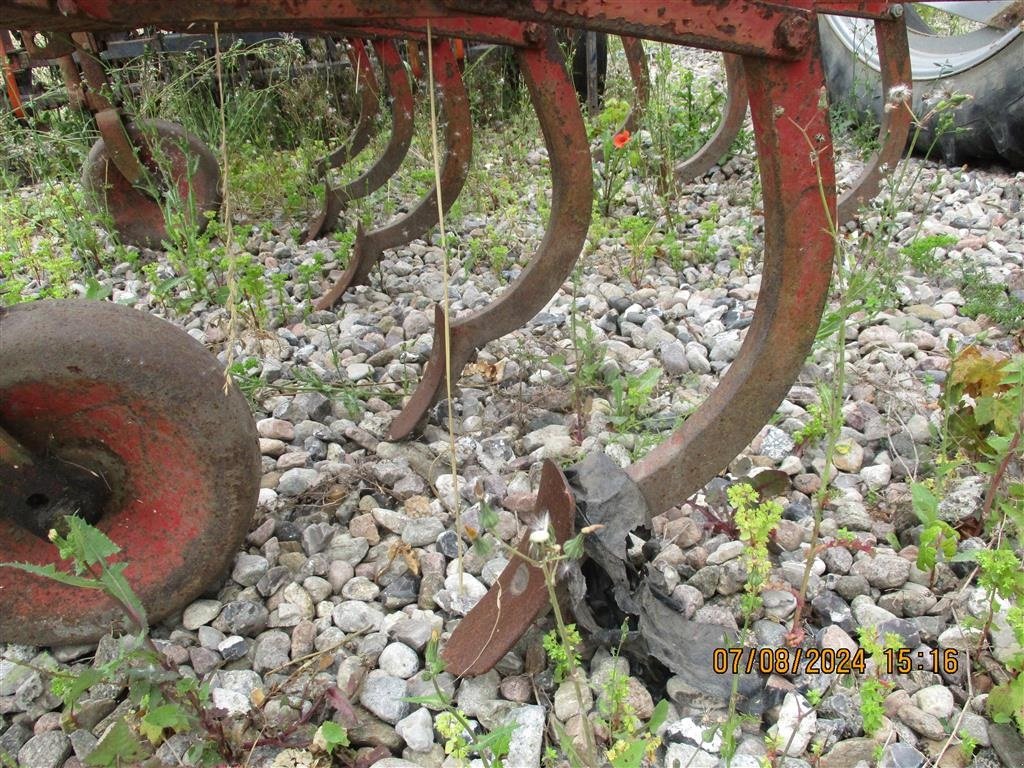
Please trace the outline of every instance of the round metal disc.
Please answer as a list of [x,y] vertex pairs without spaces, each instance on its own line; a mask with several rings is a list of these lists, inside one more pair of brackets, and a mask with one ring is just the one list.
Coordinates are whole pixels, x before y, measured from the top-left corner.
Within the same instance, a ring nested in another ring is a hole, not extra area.
[[[164,120],[136,120],[126,126],[126,130],[142,164],[148,169],[155,183],[173,185],[173,190],[142,190],[124,178],[115,166],[103,139],[98,140],[89,153],[83,171],[82,182],[91,203],[110,216],[113,226],[122,242],[158,250],[168,238],[164,206],[181,212],[187,222],[194,222],[199,231],[204,230],[208,222],[205,213],[218,211],[220,204],[220,173],[217,159],[201,140],[178,125]],[[165,201],[163,206],[156,196]]]
[[[233,386],[225,394],[223,369],[209,352],[180,329],[143,312],[110,303],[72,300],[37,302],[0,310],[0,426],[37,455],[53,457],[100,475],[111,493],[96,525],[123,549],[118,558],[129,564],[125,575],[155,623],[189,603],[226,572],[250,525],[258,492],[260,468],[254,421],[245,399]],[[124,621],[119,606],[99,592],[70,587],[17,570],[0,567],[0,642],[52,645],[92,641]],[[0,561],[60,563],[54,545],[11,520],[0,516]]]

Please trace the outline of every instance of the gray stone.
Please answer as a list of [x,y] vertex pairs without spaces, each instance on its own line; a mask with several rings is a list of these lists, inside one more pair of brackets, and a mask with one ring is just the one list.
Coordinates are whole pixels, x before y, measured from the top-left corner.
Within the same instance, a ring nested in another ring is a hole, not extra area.
[[777,722],[769,728],[768,732],[775,740],[781,752],[786,755],[797,756],[803,753],[814,734],[817,717],[817,713],[803,697],[790,691],[786,696],[780,709]]
[[938,507],[938,514],[941,520],[951,523],[956,523],[971,517],[978,511],[987,488],[987,482],[985,478],[978,476],[971,476],[956,482],[940,501]]
[[945,729],[939,719],[932,715],[924,712],[916,706],[908,704],[898,708],[898,718],[916,733],[928,739],[940,740],[946,737]]
[[68,736],[73,751],[76,758],[84,762],[85,758],[90,754],[98,741],[97,737],[87,730],[83,729],[79,729],[71,732]]
[[737,540],[725,542],[709,555],[706,561],[708,565],[720,565],[741,555],[746,547],[744,542]]
[[773,426],[766,427],[765,433],[762,438],[760,454],[776,461],[780,461],[790,454],[795,446],[795,444],[791,436],[783,430]]
[[8,727],[0,736],[0,754],[16,755],[24,744],[33,736],[32,730],[25,725],[19,722],[15,722]]
[[71,754],[72,750],[71,743],[66,735],[61,731],[47,731],[31,737],[18,751],[17,755],[19,764],[24,768],[59,768]]
[[819,768],[855,768],[862,762],[870,766],[874,764],[874,756],[877,742],[870,738],[855,738],[845,740],[838,743],[827,753],[823,755],[819,763]]
[[500,680],[498,673],[492,670],[482,675],[463,679],[459,686],[456,701],[460,708],[470,717],[477,717],[484,703],[497,698]]
[[864,557],[856,560],[850,570],[851,574],[864,576],[871,586],[884,590],[895,589],[904,585],[910,576],[911,568],[911,561],[898,555],[882,553],[871,557]]
[[187,607],[183,614],[183,626],[189,630],[196,630],[201,626],[208,624],[216,619],[220,613],[223,606],[222,601],[214,600],[202,599],[194,602]]
[[684,743],[673,743],[668,746],[665,756],[664,768],[718,768],[719,758],[692,745]]
[[320,479],[320,474],[314,469],[302,468],[293,468],[284,472],[279,479],[277,490],[280,495],[291,497],[300,496],[316,486]]
[[899,742],[887,745],[878,764],[878,768],[922,768],[927,762],[926,756],[916,749],[908,744]]
[[418,614],[408,618],[400,619],[391,625],[390,632],[394,639],[418,651],[422,650],[430,639],[435,627],[440,629],[441,622],[439,618],[423,612],[415,612]]
[[268,570],[255,585],[257,590],[262,596],[267,597],[272,595],[285,584],[291,580],[293,576],[292,570],[288,567],[283,565],[278,565]]
[[306,527],[303,531],[301,537],[303,548],[306,554],[311,556],[322,552],[327,546],[336,532],[336,527],[327,523],[316,523]]
[[969,652],[978,647],[978,643],[981,632],[981,628],[953,626],[947,629],[940,634],[938,638],[938,644],[941,649],[952,649]]
[[260,555],[254,555],[242,552],[237,555],[231,578],[243,586],[254,586],[269,569],[269,564],[266,558]]
[[6,659],[0,659],[0,696],[13,696],[21,683],[33,672],[30,668]]
[[338,604],[333,610],[332,617],[335,625],[340,629],[348,633],[357,632],[376,631],[380,629],[383,618],[383,614],[380,609],[365,602],[354,600],[350,600]]
[[361,576],[356,576],[351,579],[342,587],[341,594],[346,600],[355,600],[365,602],[370,602],[376,599],[380,592],[380,587],[368,578]]
[[503,763],[509,767],[536,768],[540,766],[542,749],[546,724],[546,716],[544,708],[538,705],[528,705],[515,708],[508,719],[516,724],[512,736],[508,755]]
[[362,705],[380,719],[393,725],[397,723],[409,714],[410,704],[403,699],[407,696],[407,685],[405,680],[388,674],[380,669],[370,671],[366,676],[358,699]]
[[291,442],[295,437],[294,425],[290,422],[274,418],[268,418],[257,421],[256,425],[259,436],[263,438],[275,439],[283,441],[287,443]]
[[666,373],[671,376],[679,376],[689,372],[690,368],[689,363],[687,359],[685,347],[677,341],[665,343],[660,345],[659,350],[662,365]]
[[[409,748],[418,752],[427,752],[433,744],[433,719],[428,709],[421,707],[399,721],[395,725],[395,730],[403,739]],[[376,765],[380,765],[379,761]]]
[[416,673],[419,668],[419,660],[416,651],[401,642],[394,642],[386,646],[381,653],[378,660],[379,668],[390,675],[403,679],[407,679]]
[[856,473],[860,471],[862,467],[864,456],[863,448],[855,441],[851,440],[842,440],[837,443],[835,447],[835,452],[833,456],[833,464],[840,472]]
[[225,661],[231,661],[239,659],[245,656],[248,650],[248,641],[243,637],[236,635],[232,635],[224,638],[218,645],[217,650]]
[[258,637],[256,641],[253,659],[253,669],[258,672],[264,672],[275,670],[288,664],[290,660],[291,639],[288,634],[280,630],[269,630]]
[[253,636],[263,631],[267,625],[269,613],[263,604],[244,600],[236,600],[225,604],[213,626],[226,634],[233,634],[245,636]]
[[445,529],[444,523],[435,517],[409,519],[401,531],[402,540],[411,547],[422,547],[434,543],[438,537]]
[[933,685],[922,689],[913,694],[912,699],[921,710],[940,719],[948,718],[952,714],[954,706],[953,695],[949,689],[941,685]]

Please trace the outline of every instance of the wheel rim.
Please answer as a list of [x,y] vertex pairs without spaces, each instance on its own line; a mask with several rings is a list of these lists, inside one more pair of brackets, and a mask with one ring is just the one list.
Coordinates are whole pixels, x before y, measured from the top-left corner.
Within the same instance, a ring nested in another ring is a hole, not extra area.
[[[908,35],[914,81],[935,80],[952,76],[972,68],[991,58],[1022,34],[1019,27],[1004,30],[991,27],[982,27],[962,34],[946,35],[936,33],[923,17],[906,4],[908,16]],[[826,21],[842,44],[855,56],[877,72],[881,69],[874,34],[873,20],[827,15]],[[966,13],[976,14],[969,8],[980,4],[975,2],[947,2],[930,4],[956,16],[958,7]],[[993,16],[1002,8],[1008,8],[1012,2],[983,3],[990,8],[989,17]]]
[[[259,465],[255,427],[244,399],[237,391],[222,393],[223,373],[214,357],[178,328],[138,311],[103,302],[39,302],[0,311],[4,337],[0,367],[0,424],[37,455],[50,455],[105,475],[113,491],[96,525],[123,549],[119,558],[130,563],[125,575],[155,622],[190,602],[226,570],[250,523],[258,489]],[[70,587],[10,569],[0,569],[0,641],[50,645],[94,640],[121,620],[121,609],[102,594]],[[0,516],[0,561],[60,563],[52,544],[10,520]]]
[[[220,173],[216,157],[199,139],[177,124],[162,120],[140,120],[127,124],[126,129],[142,163],[154,177],[156,183],[174,188],[155,190],[159,197],[174,194],[174,207],[179,207],[183,225],[195,227],[199,233],[207,227],[207,213],[216,213],[220,205]],[[83,169],[82,181],[89,201],[100,212],[109,215],[111,224],[123,243],[156,249],[161,248],[168,237],[164,202],[132,184],[116,169],[103,140],[99,138],[90,152]]]

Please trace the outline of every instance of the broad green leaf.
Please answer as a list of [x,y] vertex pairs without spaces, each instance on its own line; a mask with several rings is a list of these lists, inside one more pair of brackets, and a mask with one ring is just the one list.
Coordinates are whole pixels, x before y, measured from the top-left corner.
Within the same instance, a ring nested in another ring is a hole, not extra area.
[[111,766],[126,765],[138,762],[147,756],[148,752],[140,738],[129,727],[124,720],[117,720],[99,741],[93,750],[84,760],[86,765],[104,768]]
[[349,746],[349,740],[346,729],[337,723],[330,721],[326,721],[319,726],[318,733],[324,743],[326,752],[330,754],[339,746]]
[[937,515],[938,500],[932,492],[925,486],[919,483],[912,483],[911,488],[912,502],[915,513],[919,519],[924,523],[934,520]]
[[648,747],[647,741],[636,739],[629,742],[624,750],[615,752],[615,756],[611,761],[612,768],[640,768]]
[[163,733],[166,729],[170,729],[177,733],[188,729],[191,724],[189,719],[177,704],[165,704],[149,711],[141,720],[139,724],[140,731],[154,745],[159,744],[163,739]]
[[120,548],[101,531],[91,525],[83,519],[76,516],[65,516],[69,531],[67,539],[75,548],[87,565],[92,566],[100,563],[120,552]]
[[123,574],[127,567],[127,563],[114,563],[104,566],[100,576],[100,580],[108,594],[118,601],[130,611],[134,620],[142,627],[148,626],[146,610],[138,597],[131,588]]
[[99,580],[80,576],[59,570],[52,564],[39,565],[29,563],[1,562],[0,567],[7,567],[17,569],[38,576],[51,579],[70,586],[93,589],[101,588]]
[[667,700],[663,699],[658,702],[653,711],[648,723],[648,729],[652,734],[656,734],[666,719],[668,714],[669,705]]

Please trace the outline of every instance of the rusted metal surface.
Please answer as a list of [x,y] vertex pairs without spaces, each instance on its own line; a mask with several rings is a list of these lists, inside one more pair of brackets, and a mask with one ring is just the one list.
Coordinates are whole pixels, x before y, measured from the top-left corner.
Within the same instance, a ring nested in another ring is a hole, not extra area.
[[437,400],[445,389],[446,360],[450,358],[452,375],[457,376],[476,351],[489,341],[520,327],[540,310],[568,278],[584,244],[592,212],[593,183],[589,147],[585,127],[578,109],[574,89],[553,36],[549,34],[543,49],[518,49],[516,55],[545,139],[552,175],[551,212],[544,238],[526,267],[500,297],[480,309],[451,321],[449,331],[450,350],[447,357],[443,318],[439,307],[435,313],[434,344],[423,377],[411,398],[389,428],[391,439],[405,437],[415,429],[431,404]]
[[64,515],[77,514],[87,517],[97,516],[108,495],[100,479],[91,473],[74,466],[63,464],[51,457],[34,455],[0,426],[0,488],[4,489],[0,497],[0,516],[8,518],[41,538],[47,538],[48,532]]
[[360,96],[360,112],[355,129],[347,142],[317,162],[316,171],[321,176],[325,175],[329,169],[340,167],[357,155],[366,147],[376,131],[376,120],[379,110],[380,88],[363,40],[357,37],[348,38],[348,53],[355,75],[356,87]]
[[638,38],[622,35],[621,40],[634,91],[633,101],[630,112],[625,121],[623,128],[631,133],[636,131],[640,125],[650,99],[650,76],[647,58],[642,41]]
[[[260,472],[256,430],[247,402],[234,387],[224,394],[224,370],[200,344],[170,324],[145,313],[106,301],[41,301],[0,310],[0,425],[36,456],[51,456],[59,465],[81,467],[100,479],[110,494],[95,524],[123,548],[119,558],[128,564],[126,576],[155,623],[196,598],[211,581],[222,576],[240,546],[255,510]],[[0,569],[0,641],[49,645],[93,641],[121,621],[121,609],[99,592],[78,589],[11,569]],[[53,544],[7,516],[0,516],[0,560],[59,564]]]
[[[440,173],[441,204],[444,211],[448,211],[461,190],[469,171],[472,149],[472,129],[468,99],[462,78],[449,41],[439,38],[433,45],[433,67],[445,119],[445,154]],[[317,309],[329,309],[351,287],[365,283],[374,265],[380,260],[385,250],[405,244],[429,231],[438,222],[437,185],[432,185],[429,191],[411,211],[398,217],[386,226],[367,232],[360,230],[351,252],[349,263],[344,273],[316,304]]]
[[745,447],[776,409],[795,380],[812,345],[828,291],[832,268],[833,246],[827,218],[834,214],[835,196],[833,156],[827,112],[820,103],[825,78],[817,54],[791,63],[748,57],[743,62],[748,85],[765,207],[765,237],[763,275],[754,317],[746,333],[740,353],[708,399],[669,438],[627,471],[641,489],[653,516],[686,499],[720,471]]
[[[447,671],[458,676],[482,674],[493,667],[512,647],[550,603],[543,571],[517,556],[512,556],[498,580],[453,631],[442,652]],[[532,530],[550,530],[557,544],[563,544],[572,534],[575,506],[571,489],[563,473],[551,460],[544,462],[539,489],[532,519],[528,523]],[[520,542],[517,552],[527,557],[536,556],[532,551],[528,532]]]
[[[882,114],[878,140],[879,148],[866,163],[861,175],[842,196],[838,204],[838,223],[842,224],[855,218],[860,207],[877,195],[883,175],[892,171],[900,160],[906,147],[913,119],[911,107],[912,70],[905,16],[878,20],[874,22],[882,84],[882,98],[888,103]],[[901,89],[904,95],[896,97]]]
[[89,203],[109,213],[116,231],[124,243],[158,249],[168,236],[163,207],[159,199],[168,192],[162,189],[163,185],[173,186],[176,206],[180,206],[185,219],[202,231],[208,223],[206,212],[217,212],[220,204],[220,173],[216,157],[199,139],[176,124],[161,119],[131,122],[125,129],[130,154],[136,155],[150,182],[145,187],[134,184],[120,172],[104,139],[98,140],[88,155],[83,171],[82,180]]
[[448,7],[463,11],[589,29],[671,43],[781,59],[794,59],[802,55],[815,40],[812,14],[799,3],[786,4],[741,0],[709,3],[696,0],[677,3],[670,7],[663,3],[632,0],[444,0]]
[[681,185],[707,174],[727,153],[741,130],[747,113],[748,96],[743,70],[742,57],[727,53],[722,56],[726,76],[727,98],[722,118],[714,134],[695,154],[678,164],[673,171],[676,184]]
[[22,102],[20,89],[15,77],[14,67],[10,58],[12,51],[8,50],[11,45],[8,30],[0,29],[0,75],[3,79],[5,90],[9,104],[15,117],[22,121],[27,116]]
[[307,229],[306,240],[316,239],[333,230],[345,205],[352,200],[367,196],[385,184],[389,178],[397,172],[409,149],[414,130],[413,116],[414,108],[412,88],[402,58],[394,41],[375,39],[372,43],[386,80],[391,107],[390,111],[392,128],[388,144],[378,159],[357,178],[343,187],[335,187],[325,180],[325,197],[323,210],[310,224]]

